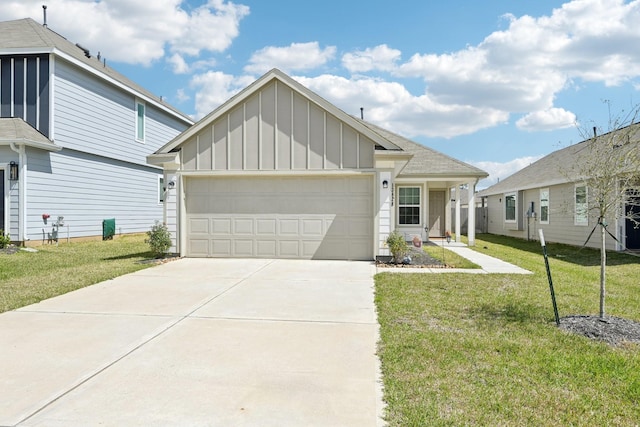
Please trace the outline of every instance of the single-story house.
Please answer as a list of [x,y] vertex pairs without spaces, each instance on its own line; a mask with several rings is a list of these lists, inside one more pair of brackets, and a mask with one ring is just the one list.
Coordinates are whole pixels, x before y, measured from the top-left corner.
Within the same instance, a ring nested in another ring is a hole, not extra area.
[[[478,180],[487,176],[486,172],[347,114],[279,70],[273,69],[147,158],[150,164],[163,167],[168,189],[165,199],[165,221],[173,237],[172,251],[189,257],[248,257],[370,260],[389,253],[384,240],[396,228],[410,240],[417,236],[422,240],[443,236],[451,227],[451,188],[465,184],[474,189]],[[469,242],[473,244],[474,230],[469,231]]]
[[[543,230],[546,241],[582,246],[598,223],[597,210],[593,209],[597,201],[593,189],[588,187],[584,176],[579,176],[587,168],[579,166],[590,163],[594,157],[606,156],[604,144],[608,144],[614,151],[620,146],[615,139],[624,135],[629,144],[639,144],[637,124],[595,138],[591,138],[551,153],[494,185],[479,192],[477,196],[485,199],[488,210],[488,233],[511,236],[531,240],[539,240],[539,229]],[[608,224],[607,229],[615,239],[607,235],[607,250],[640,249],[640,229],[622,213],[631,210],[639,211],[636,202],[624,207],[621,202],[616,214],[606,220]],[[596,234],[588,241],[587,246],[600,247],[600,240]]]

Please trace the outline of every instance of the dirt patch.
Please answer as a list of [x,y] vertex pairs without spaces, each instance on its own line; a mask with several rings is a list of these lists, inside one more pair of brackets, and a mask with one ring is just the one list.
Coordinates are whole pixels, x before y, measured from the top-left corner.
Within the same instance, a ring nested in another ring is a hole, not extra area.
[[630,320],[621,318],[608,316],[603,319],[598,316],[575,315],[560,318],[560,328],[566,331],[582,335],[591,339],[602,341],[614,346],[622,345],[625,342],[640,343],[640,322]]

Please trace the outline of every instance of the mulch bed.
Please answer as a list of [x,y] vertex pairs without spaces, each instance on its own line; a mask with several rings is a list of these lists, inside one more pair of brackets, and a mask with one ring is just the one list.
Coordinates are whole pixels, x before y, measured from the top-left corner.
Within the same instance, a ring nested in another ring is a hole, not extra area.
[[615,346],[628,342],[640,344],[640,322],[630,320],[611,316],[607,316],[603,319],[598,316],[576,315],[560,318],[560,328],[569,332],[577,334]]
[[7,247],[3,248],[0,249],[0,253],[9,254],[14,254],[18,252],[19,250],[19,248],[15,245],[8,245]]
[[432,258],[420,248],[415,248],[413,246],[408,254],[409,258],[409,262],[396,264],[392,262],[392,263],[377,262],[377,267],[388,268],[450,268],[439,260]]

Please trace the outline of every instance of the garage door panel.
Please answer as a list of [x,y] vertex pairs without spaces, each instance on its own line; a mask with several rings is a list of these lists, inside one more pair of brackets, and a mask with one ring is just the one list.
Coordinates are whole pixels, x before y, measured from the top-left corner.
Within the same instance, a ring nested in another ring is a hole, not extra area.
[[275,236],[277,233],[277,220],[274,218],[267,219],[265,218],[256,218],[256,234],[260,236],[268,235]]
[[228,257],[232,255],[232,250],[231,252],[232,244],[232,239],[212,239],[211,242],[211,256],[223,256]]
[[254,220],[251,218],[235,218],[233,221],[233,234],[236,235],[249,235],[249,236],[254,234]]
[[[373,259],[373,197],[371,191],[374,182],[371,176],[353,177],[218,178],[196,179],[213,181],[208,185],[202,182],[192,185],[191,178],[186,179],[185,184],[187,191],[187,240],[188,256],[242,257],[326,259]],[[210,193],[202,194],[193,192],[194,187],[212,189]],[[188,200],[196,197],[201,200]]]
[[188,229],[190,234],[203,234],[207,235],[210,233],[209,228],[209,218],[194,218],[189,221]]

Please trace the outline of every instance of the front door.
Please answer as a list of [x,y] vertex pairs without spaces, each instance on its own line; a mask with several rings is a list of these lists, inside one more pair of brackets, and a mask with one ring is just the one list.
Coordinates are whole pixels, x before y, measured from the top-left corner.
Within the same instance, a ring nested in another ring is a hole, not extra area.
[[444,236],[446,230],[444,229],[445,225],[445,191],[429,191],[429,237],[440,237]]

